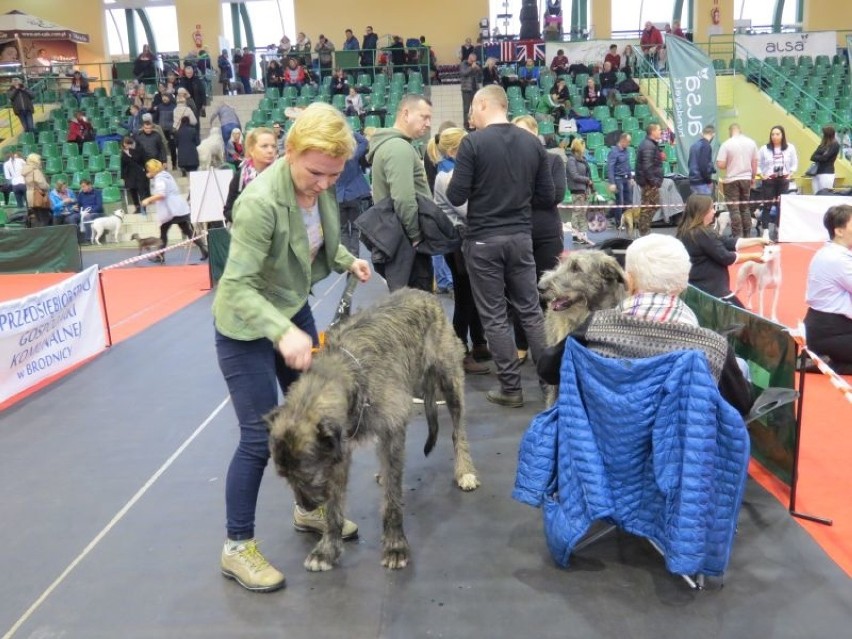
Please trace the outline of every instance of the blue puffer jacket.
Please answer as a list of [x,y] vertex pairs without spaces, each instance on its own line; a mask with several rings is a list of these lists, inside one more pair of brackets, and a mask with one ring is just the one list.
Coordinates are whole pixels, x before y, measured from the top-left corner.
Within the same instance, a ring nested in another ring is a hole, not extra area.
[[605,519],[629,532],[652,540],[663,549],[668,570],[677,575],[722,575],[728,563],[747,474],[750,441],[741,415],[721,398],[702,352],[680,351],[643,359],[617,359],[602,357],[569,338],[562,363],[558,404],[535,417],[522,439],[513,498],[543,510],[545,534],[551,554],[559,565],[566,566],[572,550],[595,520]]

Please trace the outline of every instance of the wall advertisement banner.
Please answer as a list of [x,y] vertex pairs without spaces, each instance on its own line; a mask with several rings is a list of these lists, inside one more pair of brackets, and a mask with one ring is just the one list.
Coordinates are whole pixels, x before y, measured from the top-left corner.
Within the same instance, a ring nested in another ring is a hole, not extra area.
[[[761,60],[767,57],[796,56],[807,55],[814,57],[818,55],[827,55],[831,57],[836,53],[837,43],[837,36],[835,31],[821,31],[823,32],[800,33],[787,33],[748,35],[735,35],[735,43],[742,46],[750,55]],[[738,50],[737,54],[742,57],[742,52]]]
[[[581,63],[589,66],[596,65],[602,66],[605,57],[609,50],[609,46],[614,43],[618,45],[618,53],[622,54],[625,47],[629,44],[638,52],[639,39],[620,39],[615,41],[609,40],[595,40],[572,42],[546,42],[546,63],[548,68],[559,49],[563,50],[570,64]],[[622,56],[622,66],[624,61]]]
[[32,295],[0,304],[0,403],[40,382],[96,354],[105,348],[106,338],[101,308],[97,265]]
[[683,38],[667,36],[665,40],[668,57],[669,78],[672,100],[674,127],[677,148],[678,172],[688,176],[688,161],[689,151],[692,144],[702,137],[703,128],[708,125],[717,126],[716,75],[710,58],[694,45]]

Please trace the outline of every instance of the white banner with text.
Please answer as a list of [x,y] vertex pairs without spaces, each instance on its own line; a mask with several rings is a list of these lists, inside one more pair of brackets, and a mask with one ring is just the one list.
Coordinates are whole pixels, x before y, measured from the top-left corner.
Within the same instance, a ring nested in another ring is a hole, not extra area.
[[98,266],[94,266],[57,284],[27,297],[0,303],[0,403],[44,380],[100,352],[105,348],[106,340],[99,290]]
[[837,48],[837,36],[835,31],[822,31],[807,33],[788,33],[745,35],[735,35],[735,43],[741,45],[752,56],[761,60],[770,57],[795,56],[808,55],[814,57],[821,55],[834,56]]
[[824,242],[829,240],[828,233],[822,222],[828,208],[839,205],[852,205],[852,197],[844,196],[821,196],[785,194],[780,197],[782,217],[778,232],[778,242]]

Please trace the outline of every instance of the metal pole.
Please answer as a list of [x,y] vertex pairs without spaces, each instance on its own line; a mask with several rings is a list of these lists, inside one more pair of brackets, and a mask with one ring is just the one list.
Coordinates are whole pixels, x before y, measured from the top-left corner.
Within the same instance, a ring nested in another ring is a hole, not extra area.
[[100,294],[103,312],[107,335],[107,347],[111,347],[113,344],[111,333],[110,323],[108,315],[106,300],[102,275],[103,271],[99,270],[98,275]]

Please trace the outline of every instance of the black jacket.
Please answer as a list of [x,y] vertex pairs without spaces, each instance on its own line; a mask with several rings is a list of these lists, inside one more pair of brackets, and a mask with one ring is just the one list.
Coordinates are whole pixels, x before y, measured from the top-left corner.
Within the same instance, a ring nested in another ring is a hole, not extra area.
[[177,152],[178,166],[185,169],[197,169],[199,165],[199,156],[197,146],[200,142],[198,133],[195,127],[187,126],[182,126],[175,132],[175,141]]
[[649,186],[660,187],[663,181],[663,163],[660,149],[657,143],[648,136],[640,144],[637,153],[635,172],[635,181],[641,187]]
[[705,138],[701,137],[690,147],[688,158],[689,183],[693,185],[701,185],[712,184],[715,167],[712,156],[713,154],[711,143]]
[[8,96],[13,110],[16,114],[34,111],[33,98],[33,94],[27,89],[23,87],[9,89]]
[[813,153],[810,159],[817,164],[817,169],[816,174],[835,174],[835,169],[834,165],[840,150],[840,144],[835,140],[826,147],[820,145]]
[[557,207],[564,200],[567,184],[565,163],[560,156],[547,152],[547,158],[554,186],[554,195],[551,206],[534,206],[532,213],[532,237],[534,241],[548,239],[555,237],[561,238],[563,234],[562,222]]

